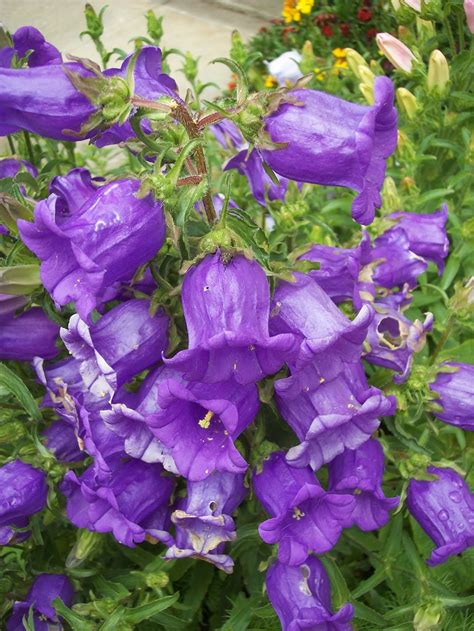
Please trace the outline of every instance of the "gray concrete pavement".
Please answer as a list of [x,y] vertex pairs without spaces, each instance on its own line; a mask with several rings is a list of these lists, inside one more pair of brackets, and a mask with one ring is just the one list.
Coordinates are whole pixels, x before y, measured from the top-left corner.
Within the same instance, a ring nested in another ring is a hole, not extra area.
[[[248,38],[258,30],[271,15],[277,16],[281,8],[281,0],[195,0],[107,0],[99,1],[93,0],[92,4],[98,9],[103,4],[109,4],[104,18],[105,30],[103,41],[108,49],[119,48],[132,50],[133,46],[128,40],[138,35],[146,35],[146,24],[144,15],[150,8],[164,17],[164,30],[163,45],[168,48],[176,47],[200,57],[200,75],[202,79],[224,85],[229,81],[230,74],[227,68],[219,64],[208,66],[211,60],[220,56],[228,56],[232,31],[238,29],[244,38]],[[54,44],[63,52],[98,60],[94,46],[88,37],[79,40],[79,33],[86,28],[83,13],[84,2],[75,0],[0,0],[0,19],[11,31],[24,24],[36,26]],[[181,72],[174,75],[181,88],[187,86]],[[175,71],[180,64],[178,57],[170,58],[171,69]],[[238,5],[239,11],[232,10],[231,5]],[[212,90],[205,96],[212,97]]]

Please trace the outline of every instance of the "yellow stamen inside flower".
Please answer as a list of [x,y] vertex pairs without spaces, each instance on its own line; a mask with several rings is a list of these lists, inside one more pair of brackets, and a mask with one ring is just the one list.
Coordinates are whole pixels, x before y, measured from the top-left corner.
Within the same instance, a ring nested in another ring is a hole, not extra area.
[[208,429],[210,425],[213,415],[214,417],[214,412],[210,411],[208,411],[203,419],[199,420],[198,423],[200,427],[204,429]]
[[303,517],[305,516],[305,513],[300,509],[297,507],[296,506],[293,510],[293,518],[297,520],[298,521]]

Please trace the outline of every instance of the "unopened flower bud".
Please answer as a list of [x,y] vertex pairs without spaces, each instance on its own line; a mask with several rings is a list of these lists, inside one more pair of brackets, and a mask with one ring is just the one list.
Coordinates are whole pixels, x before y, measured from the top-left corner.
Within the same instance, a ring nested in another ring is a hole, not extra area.
[[422,11],[421,10],[421,0],[403,0],[403,4],[409,7],[418,12]]
[[383,207],[384,211],[392,212],[400,209],[401,205],[401,202],[395,182],[392,177],[386,177],[383,184],[382,191]]
[[146,13],[147,27],[147,32],[150,37],[153,41],[155,45],[159,46],[163,33],[163,28],[162,26],[163,16],[157,17],[151,9]]
[[373,105],[374,101],[373,88],[374,87],[365,83],[359,83],[359,88],[362,94],[366,100],[370,105]]
[[87,3],[85,6],[84,11],[87,27],[88,30],[91,36],[96,39],[100,38],[102,35],[104,30],[103,26],[102,17],[104,10],[100,11],[98,16],[95,10],[91,4]]
[[169,582],[169,578],[167,574],[162,571],[158,571],[160,572],[150,573],[146,574],[145,582],[148,587],[155,589],[161,589],[167,586]]
[[367,65],[359,65],[358,70],[359,74],[358,75],[362,82],[363,83],[369,86],[373,87],[375,76],[374,74]]
[[186,78],[190,83],[194,82],[197,76],[198,70],[198,63],[197,59],[193,57],[189,50],[185,55],[185,60],[183,66],[183,72]]
[[415,60],[415,56],[409,48],[401,41],[388,33],[379,33],[376,37],[376,41],[379,48],[382,52],[396,68],[408,73],[412,72],[413,61]]
[[435,36],[436,32],[435,27],[433,22],[429,20],[425,20],[417,16],[416,21],[417,32],[420,37],[424,40],[430,39]]
[[311,41],[306,40],[303,46],[301,53],[301,60],[299,65],[303,75],[310,74],[313,70],[317,64],[317,60],[315,55]]
[[450,77],[449,66],[445,56],[441,51],[436,49],[431,53],[429,61],[427,82],[428,90],[430,91],[436,91],[442,94],[445,92]]
[[405,88],[402,87],[397,89],[396,93],[396,97],[399,108],[402,110],[409,120],[413,120],[416,116],[418,109],[418,103],[415,95],[411,92]]
[[415,631],[433,631],[437,629],[443,614],[443,609],[440,603],[434,602],[427,605],[425,605],[417,609],[413,622],[413,627]]
[[354,75],[356,75],[359,79],[361,78],[360,73],[360,68],[361,66],[365,67],[369,67],[366,61],[358,52],[351,48],[346,48],[345,51],[346,60],[350,68]]
[[474,34],[474,0],[464,0],[464,8],[466,16],[467,24],[470,32]]

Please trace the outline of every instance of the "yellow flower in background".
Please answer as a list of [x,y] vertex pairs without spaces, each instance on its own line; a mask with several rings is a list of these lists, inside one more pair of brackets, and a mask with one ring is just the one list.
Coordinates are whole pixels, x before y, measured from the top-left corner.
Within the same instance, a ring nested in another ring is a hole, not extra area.
[[333,56],[337,58],[335,59],[341,59],[346,60],[346,49],[338,47],[338,48],[333,49],[332,52]]
[[272,88],[276,83],[276,82],[275,78],[271,75],[267,75],[266,79],[265,80],[265,87],[268,88]]
[[282,16],[286,23],[297,22],[301,20],[302,14],[310,14],[314,4],[314,0],[284,0],[282,12]]
[[303,14],[310,14],[314,4],[314,0],[298,0],[296,7],[296,9],[302,13]]
[[340,74],[341,71],[347,69],[349,66],[348,62],[347,62],[345,49],[341,48],[336,48],[331,51],[333,55],[336,59],[333,65],[332,71],[336,74]]
[[318,67],[317,67],[313,69],[317,80],[319,81],[323,81],[325,78],[325,72],[321,71],[322,70]]

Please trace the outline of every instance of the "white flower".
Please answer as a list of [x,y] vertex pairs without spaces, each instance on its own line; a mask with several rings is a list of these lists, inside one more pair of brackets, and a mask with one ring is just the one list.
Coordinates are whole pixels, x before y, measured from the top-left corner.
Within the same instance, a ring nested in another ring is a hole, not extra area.
[[293,83],[303,76],[303,74],[298,65],[302,58],[301,54],[295,50],[287,51],[272,61],[270,62],[265,61],[269,74],[276,79],[279,85],[284,85],[288,82]]

